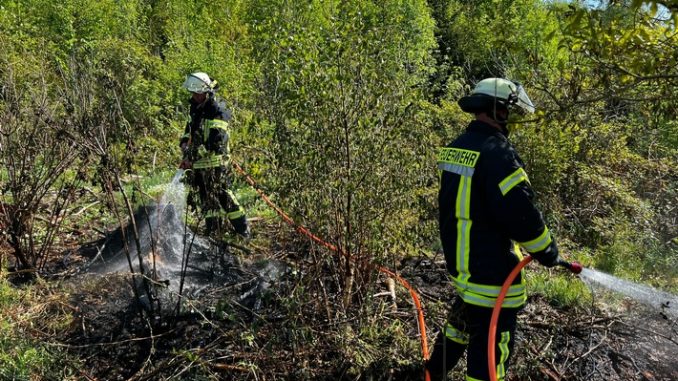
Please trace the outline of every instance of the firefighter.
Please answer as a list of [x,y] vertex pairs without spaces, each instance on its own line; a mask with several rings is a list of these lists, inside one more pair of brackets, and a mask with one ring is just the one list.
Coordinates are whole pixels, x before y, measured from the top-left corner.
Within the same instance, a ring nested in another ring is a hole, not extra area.
[[247,240],[251,235],[245,212],[230,189],[231,182],[229,122],[232,114],[215,94],[217,82],[201,71],[188,75],[182,86],[192,94],[190,101],[190,119],[185,128],[185,132],[180,141],[180,146],[183,156],[181,168],[187,169],[187,180],[193,191],[198,193],[201,209],[205,216],[207,234],[219,236],[223,233],[223,222],[225,216],[236,232]]
[[[488,78],[479,82],[468,96],[463,97],[457,102],[463,111],[474,114],[475,118],[461,135],[439,152],[438,167],[441,172],[439,196],[439,228],[448,271],[457,293],[447,321],[438,336],[431,357],[426,366],[434,380],[444,380],[448,372],[467,350],[467,381],[488,381],[487,346],[489,325],[493,308],[503,282],[522,257],[521,247],[547,268],[554,266],[560,261],[556,244],[540,213],[533,203],[533,191],[522,161],[508,139],[508,125],[510,116],[534,112],[534,106],[520,84],[501,78]],[[514,342],[517,314],[526,302],[525,279],[521,273],[512,284],[503,303],[497,327],[497,342],[495,348],[497,379],[504,380]]]

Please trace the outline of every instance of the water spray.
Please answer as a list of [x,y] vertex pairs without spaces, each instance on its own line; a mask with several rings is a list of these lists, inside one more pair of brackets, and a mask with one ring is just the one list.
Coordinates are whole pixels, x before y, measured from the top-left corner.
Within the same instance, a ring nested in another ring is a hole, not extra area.
[[[499,295],[494,306],[489,328],[488,341],[488,363],[490,378],[491,381],[497,381],[495,359],[495,349],[497,324],[502,305],[509,288],[518,274],[527,264],[534,259],[530,256],[525,256],[515,267],[504,282]],[[579,262],[567,262],[561,259],[557,264],[557,265],[565,268],[575,274],[580,274],[584,268]]]

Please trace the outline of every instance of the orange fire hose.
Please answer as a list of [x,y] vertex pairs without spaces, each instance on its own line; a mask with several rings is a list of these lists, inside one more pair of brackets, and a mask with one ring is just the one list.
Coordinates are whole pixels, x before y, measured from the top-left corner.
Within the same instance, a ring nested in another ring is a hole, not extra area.
[[[298,224],[278,206],[272,202],[264,192],[260,190],[256,183],[242,168],[239,164],[232,160],[233,166],[239,174],[245,178],[245,179],[268,205],[275,210],[280,217],[298,232],[305,235],[313,241],[329,249],[346,257],[353,262],[357,262],[357,260],[346,253],[335,245],[328,243],[303,226]],[[367,263],[372,267],[385,274],[399,281],[403,287],[407,289],[410,294],[417,312],[417,321],[421,344],[423,360],[426,361],[430,357],[428,349],[426,328],[423,310],[418,294],[414,288],[409,283],[409,282],[393,271],[383,266]],[[430,381],[430,376],[427,368],[425,371],[425,380]]]
[[[495,349],[497,325],[499,316],[504,299],[513,281],[520,272],[533,258],[528,255],[521,260],[515,267],[504,282],[494,307],[489,327],[487,352],[490,381],[497,381],[495,361]],[[575,274],[579,274],[583,270],[582,265],[576,262],[568,262],[561,260],[559,260],[558,265],[566,268]]]
[[506,279],[503,285],[494,307],[489,327],[488,342],[488,364],[490,377],[490,381],[497,381],[497,378],[495,364],[495,352],[496,334],[498,318],[500,313],[502,304],[510,286],[523,267],[527,265],[533,259],[531,256],[527,256],[519,262]]

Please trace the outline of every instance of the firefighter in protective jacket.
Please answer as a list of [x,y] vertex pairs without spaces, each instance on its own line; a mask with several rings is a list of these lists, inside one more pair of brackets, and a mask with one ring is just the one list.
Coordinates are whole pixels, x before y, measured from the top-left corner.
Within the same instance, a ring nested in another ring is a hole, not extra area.
[[216,83],[206,73],[198,72],[189,75],[183,85],[192,95],[190,101],[190,121],[186,124],[185,132],[180,141],[180,145],[183,155],[182,168],[187,169],[187,179],[192,188],[197,191],[205,219],[208,234],[217,235],[222,233],[224,216],[228,219],[236,232],[244,237],[249,238],[250,233],[247,219],[243,209],[230,189],[231,181],[229,137],[229,122],[232,114],[215,95]]
[[[475,114],[475,119],[459,137],[439,152],[438,167],[441,173],[439,226],[447,267],[457,292],[457,298],[451,307],[450,316],[438,337],[431,357],[426,366],[434,380],[445,379],[447,373],[467,350],[467,366],[466,381],[488,381],[487,344],[489,324],[493,308],[503,282],[521,259],[521,247],[546,267],[552,267],[558,263],[559,257],[555,242],[540,213],[533,204],[533,192],[522,161],[509,141],[507,128],[510,112],[534,113],[534,106],[520,84],[502,78],[489,78],[480,81],[469,96],[462,97],[458,102],[463,111]],[[526,301],[525,281],[522,273],[512,284],[503,303],[497,329],[496,364],[498,380],[504,380],[514,341],[517,313]]]

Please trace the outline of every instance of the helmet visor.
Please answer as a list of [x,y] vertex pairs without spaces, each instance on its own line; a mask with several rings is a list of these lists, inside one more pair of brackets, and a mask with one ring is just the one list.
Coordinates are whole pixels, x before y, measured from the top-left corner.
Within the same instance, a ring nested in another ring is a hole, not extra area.
[[535,112],[535,107],[522,86],[523,85],[518,85],[516,90],[517,100],[515,104],[524,113],[529,113],[531,114]]

